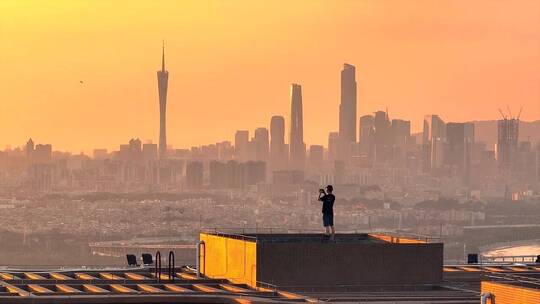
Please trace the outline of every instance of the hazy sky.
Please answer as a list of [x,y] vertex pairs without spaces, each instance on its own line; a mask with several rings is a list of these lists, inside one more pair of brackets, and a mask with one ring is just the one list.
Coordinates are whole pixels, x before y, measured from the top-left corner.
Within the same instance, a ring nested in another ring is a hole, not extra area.
[[0,8],[0,147],[21,145],[31,136],[37,143],[52,143],[55,150],[88,151],[95,147],[114,149],[134,136],[157,143],[159,126],[156,71],[160,68],[162,39],[166,40],[166,61],[169,72],[168,125],[168,143],[181,148],[233,138],[235,130],[268,127],[272,114],[284,115],[288,123],[290,109],[289,84],[295,82],[303,86],[305,138],[307,144],[327,144],[328,132],[338,130],[339,76],[343,62],[356,65],[358,88],[358,116],[388,107],[391,118],[411,119],[414,129],[418,131],[423,114],[438,113],[447,121],[499,118],[498,109],[510,106],[515,113],[523,106],[522,120],[540,119],[540,1],[441,1],[379,1],[111,1],[89,0],[41,1],[1,0]]

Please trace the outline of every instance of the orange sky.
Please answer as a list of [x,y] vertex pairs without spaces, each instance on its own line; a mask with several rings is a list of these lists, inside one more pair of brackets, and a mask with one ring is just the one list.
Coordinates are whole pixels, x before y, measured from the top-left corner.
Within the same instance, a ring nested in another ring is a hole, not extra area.
[[415,1],[411,0],[393,1],[122,1],[78,0],[46,1],[1,0],[0,8],[0,147],[22,145],[30,135],[37,143],[52,143],[55,150],[86,151],[99,147],[112,149],[134,137],[158,142],[158,105],[156,71],[160,66],[162,38],[166,40],[167,66],[169,71],[168,142],[176,147],[186,147],[233,138],[235,130],[268,127],[271,115],[279,114],[290,117],[289,84],[295,82],[303,85],[305,134],[306,144],[326,144],[329,132],[338,128],[339,73],[344,61],[357,66],[359,116],[388,107],[390,116],[409,119],[418,131],[423,114],[438,113],[447,121],[499,118],[498,109],[509,105],[516,112],[523,106],[522,120],[540,119],[540,1]]

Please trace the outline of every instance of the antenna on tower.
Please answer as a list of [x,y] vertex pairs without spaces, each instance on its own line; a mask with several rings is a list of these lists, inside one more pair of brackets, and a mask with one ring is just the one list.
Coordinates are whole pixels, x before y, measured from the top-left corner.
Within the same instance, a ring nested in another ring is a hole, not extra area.
[[165,42],[163,39],[162,44],[162,71],[165,71]]

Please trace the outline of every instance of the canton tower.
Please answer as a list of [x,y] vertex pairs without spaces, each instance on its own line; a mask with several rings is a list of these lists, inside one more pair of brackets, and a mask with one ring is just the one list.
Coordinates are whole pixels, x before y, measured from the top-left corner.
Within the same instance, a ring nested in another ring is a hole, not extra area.
[[162,159],[166,158],[167,149],[166,132],[166,108],[167,100],[168,78],[169,74],[165,67],[165,62],[164,45],[163,43],[162,54],[162,66],[160,71],[157,71],[158,86],[159,98],[160,120],[159,148],[159,157]]

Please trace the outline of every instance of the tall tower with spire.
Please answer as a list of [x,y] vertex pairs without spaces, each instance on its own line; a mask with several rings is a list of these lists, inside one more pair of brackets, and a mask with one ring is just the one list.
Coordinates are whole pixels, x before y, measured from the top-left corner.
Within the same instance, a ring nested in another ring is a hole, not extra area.
[[305,163],[305,144],[303,140],[303,120],[302,97],[301,86],[298,84],[291,84],[291,115],[290,138],[290,164],[293,169],[298,170],[303,170]]
[[162,159],[166,158],[167,149],[166,130],[166,108],[167,100],[168,78],[169,74],[165,67],[165,63],[164,44],[163,42],[162,53],[162,66],[160,71],[157,71],[158,87],[159,98],[160,120],[159,148],[159,157]]
[[356,130],[357,108],[357,85],[355,77],[355,66],[345,63],[341,72],[341,102],[339,108],[339,135],[340,139],[339,154],[339,159],[343,161],[348,161],[351,155],[351,145],[356,142],[357,138]]

